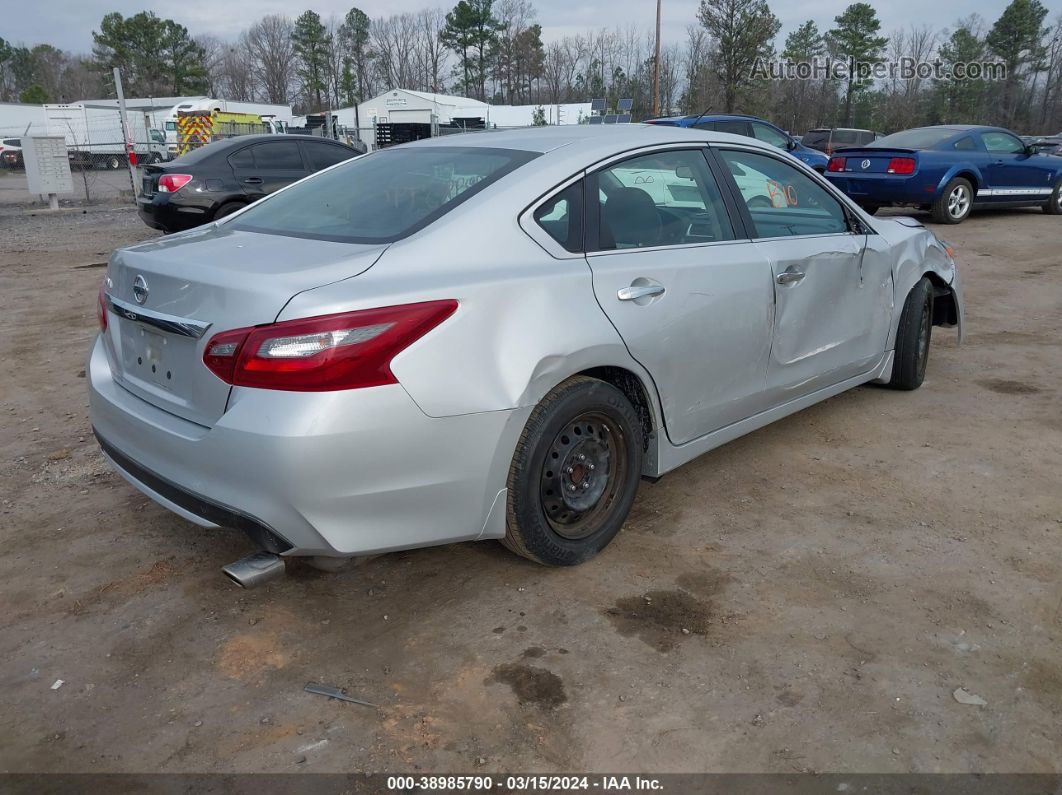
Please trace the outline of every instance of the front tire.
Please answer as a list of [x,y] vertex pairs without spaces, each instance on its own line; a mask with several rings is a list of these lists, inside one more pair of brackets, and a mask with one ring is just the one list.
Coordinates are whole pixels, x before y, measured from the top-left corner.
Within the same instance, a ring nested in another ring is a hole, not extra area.
[[898,328],[894,356],[892,374],[887,386],[891,388],[910,391],[918,388],[923,382],[928,361],[932,324],[932,286],[927,278],[922,278],[911,290],[904,304]]
[[1062,179],[1055,186],[1053,191],[1049,199],[1042,207],[1043,211],[1048,214],[1057,215],[1062,215]]
[[630,512],[640,479],[643,450],[642,418],[623,392],[606,382],[576,375],[556,387],[533,409],[518,443],[508,477],[507,530],[503,542],[511,551],[547,566],[576,565],[594,557],[615,537]]
[[973,199],[973,191],[971,183],[963,178],[954,178],[948,182],[941,194],[931,205],[931,213],[935,222],[945,224],[957,224],[966,219],[972,209]]

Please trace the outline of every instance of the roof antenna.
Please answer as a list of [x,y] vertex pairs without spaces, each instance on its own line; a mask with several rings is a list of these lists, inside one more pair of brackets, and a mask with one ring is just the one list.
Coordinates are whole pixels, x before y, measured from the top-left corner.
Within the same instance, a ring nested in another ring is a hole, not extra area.
[[688,126],[695,127],[698,122],[712,110],[712,106],[708,106],[699,116],[697,116],[693,123]]

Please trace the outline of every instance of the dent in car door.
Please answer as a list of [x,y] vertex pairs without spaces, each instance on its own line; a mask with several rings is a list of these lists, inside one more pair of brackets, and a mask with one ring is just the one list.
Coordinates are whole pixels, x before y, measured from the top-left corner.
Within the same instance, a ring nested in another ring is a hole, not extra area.
[[667,434],[673,444],[680,444],[762,411],[765,376],[771,338],[772,290],[770,266],[753,245],[736,237],[725,203],[700,149],[671,149],[633,157],[607,166],[588,178],[587,217],[591,250],[587,257],[592,273],[595,296],[633,356],[650,372],[660,395]]
[[[892,276],[890,259],[875,252],[865,254],[867,235],[850,231],[849,219],[841,203],[809,175],[778,158],[744,150],[721,150],[720,159],[735,176],[735,187],[753,200],[748,202],[748,218],[755,229],[756,247],[771,264],[775,302],[773,341],[767,375],[767,388],[771,403],[780,403],[869,371],[884,355],[892,312]],[[768,183],[763,192],[773,199],[770,207],[755,199],[757,181]]]

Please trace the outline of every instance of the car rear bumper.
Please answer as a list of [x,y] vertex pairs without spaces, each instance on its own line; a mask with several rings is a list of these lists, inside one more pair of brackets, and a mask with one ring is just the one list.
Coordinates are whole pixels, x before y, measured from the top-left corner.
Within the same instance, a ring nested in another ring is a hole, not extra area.
[[167,232],[182,231],[203,225],[211,220],[210,208],[191,205],[176,205],[169,201],[171,195],[157,193],[151,196],[138,196],[137,201],[138,215],[149,227]]
[[851,198],[860,203],[881,205],[896,204],[911,204],[920,205],[932,203],[936,197],[938,187],[937,183],[916,175],[910,177],[887,175],[850,176],[844,173],[827,173],[827,178]]
[[170,414],[133,395],[113,380],[105,348],[97,337],[87,364],[91,423],[109,459],[122,476],[155,501],[203,527],[232,526],[242,529],[260,546],[287,555],[358,555],[502,535],[504,531],[505,485],[512,454],[527,411],[498,411],[431,419],[420,410],[400,385],[337,392],[303,393],[234,388],[226,413],[211,429]]

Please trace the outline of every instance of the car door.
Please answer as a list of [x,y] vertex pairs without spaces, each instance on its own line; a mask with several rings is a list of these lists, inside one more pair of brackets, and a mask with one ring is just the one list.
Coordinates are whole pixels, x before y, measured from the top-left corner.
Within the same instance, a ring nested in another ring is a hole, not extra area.
[[756,247],[771,265],[774,302],[772,349],[766,375],[767,395],[774,405],[870,371],[883,358],[892,314],[892,275],[890,258],[876,255],[864,257],[867,229],[853,225],[854,217],[827,186],[798,167],[768,153],[738,148],[720,148],[715,151],[724,171],[733,179],[733,187],[742,197],[748,224],[752,227]]
[[[1050,170],[1043,168],[1037,158],[1026,154],[1024,143],[1014,135],[1004,131],[986,131],[978,134],[987,153],[987,161],[984,169],[987,179],[992,202],[1025,202],[1049,196],[1053,187]],[[986,192],[983,188],[978,195],[979,199]]]
[[629,352],[650,372],[661,399],[667,435],[672,443],[681,444],[761,411],[767,362],[770,349],[773,300],[770,265],[759,251],[745,239],[740,220],[733,218],[702,148],[681,145],[618,158],[587,177],[587,257],[598,302],[624,340]]
[[304,162],[298,141],[294,140],[282,140],[258,143],[230,155],[229,161],[237,181],[248,197],[257,198],[269,194],[307,175],[309,171]]

